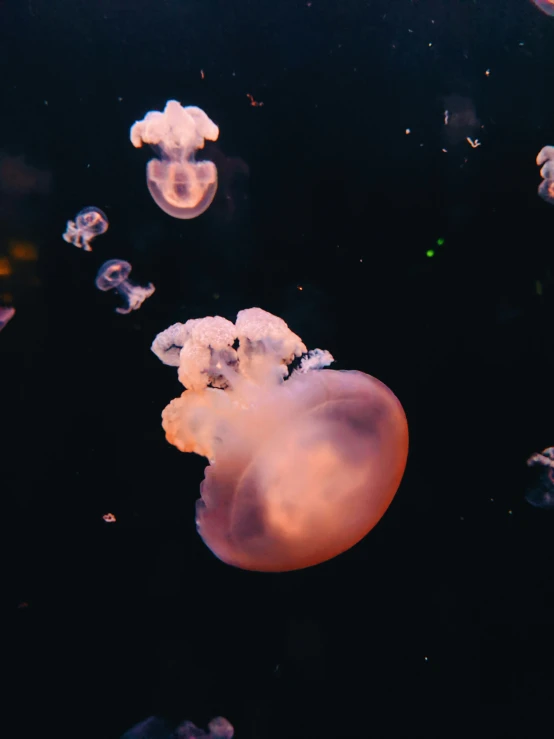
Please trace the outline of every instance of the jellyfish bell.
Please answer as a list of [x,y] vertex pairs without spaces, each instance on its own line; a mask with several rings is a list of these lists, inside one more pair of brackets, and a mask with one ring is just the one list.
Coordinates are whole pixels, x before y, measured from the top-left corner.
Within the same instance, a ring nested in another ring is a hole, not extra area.
[[99,271],[96,280],[96,287],[102,291],[106,291],[114,288],[118,286],[127,279],[132,269],[130,264],[124,260],[110,260],[105,262]]
[[533,4],[544,13],[550,16],[554,16],[554,0],[532,0]]
[[[309,567],[339,555],[361,540],[381,519],[398,489],[407,461],[408,431],[405,414],[396,396],[379,380],[361,372],[323,369],[334,360],[327,351],[309,351],[283,320],[257,308],[240,311],[235,324],[220,317],[193,320],[173,326],[156,337],[152,349],[163,362],[178,367],[179,379],[187,389],[163,410],[162,423],[168,441],[182,451],[200,454],[209,459],[197,504],[196,522],[199,534],[218,559],[243,569],[262,571],[287,571]],[[289,363],[303,355],[301,363],[289,376]]]
[[220,130],[200,108],[194,106],[182,107],[177,101],[169,100],[162,114],[158,111],[150,111],[143,120],[135,122],[130,131],[131,142],[138,148],[146,143],[152,146],[157,157],[147,163],[147,184],[154,201],[163,211],[176,218],[192,219],[206,211],[214,199],[217,189],[217,168],[212,161],[195,161],[195,152],[204,147],[205,140],[216,141]]

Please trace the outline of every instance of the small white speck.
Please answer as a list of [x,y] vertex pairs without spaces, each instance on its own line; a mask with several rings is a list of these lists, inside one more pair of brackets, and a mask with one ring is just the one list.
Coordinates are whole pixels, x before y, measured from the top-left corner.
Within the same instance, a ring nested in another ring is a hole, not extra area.
[[46,100],[44,100],[44,105],[47,106],[48,106],[48,101]]

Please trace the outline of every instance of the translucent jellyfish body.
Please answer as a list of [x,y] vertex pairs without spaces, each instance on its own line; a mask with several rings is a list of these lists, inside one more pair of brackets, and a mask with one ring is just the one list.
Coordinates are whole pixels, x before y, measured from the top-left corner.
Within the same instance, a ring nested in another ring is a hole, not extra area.
[[554,16],[554,0],[532,0],[535,5],[543,12],[548,15]]
[[219,717],[212,719],[208,725],[208,732],[199,729],[190,721],[183,722],[173,729],[162,719],[152,716],[131,728],[120,739],[232,739],[234,735],[234,730],[231,724],[225,718]]
[[194,157],[196,150],[203,148],[206,140],[216,141],[219,135],[219,130],[202,109],[193,106],[183,107],[176,101],[167,101],[164,112],[150,111],[143,120],[135,122],[130,131],[131,141],[135,147],[140,147],[144,144],[150,144],[154,149],[158,157],[149,161],[147,165],[147,185],[154,200],[160,208],[173,217],[183,219],[192,219],[205,212],[212,202],[217,190],[217,169],[212,161],[196,161]]
[[97,288],[103,291],[115,290],[125,299],[125,305],[116,308],[115,311],[121,314],[126,314],[133,310],[138,310],[144,301],[154,293],[155,289],[154,285],[150,283],[145,287],[140,286],[132,282],[128,277],[132,269],[131,264],[123,260],[108,260],[102,265],[98,272],[95,283]]
[[95,207],[86,207],[77,214],[75,221],[67,221],[66,231],[63,235],[63,239],[67,242],[72,244],[87,251],[93,251],[90,242],[99,235],[105,232],[108,228],[109,223],[107,217],[103,211]]
[[[337,371],[321,369],[334,360],[328,352],[317,350],[307,353],[306,347],[281,319],[258,308],[240,311],[235,324],[221,317],[210,317],[173,325],[156,337],[151,349],[166,364],[178,367],[178,377],[187,390],[164,409],[161,420],[168,441],[184,452],[193,452],[207,457],[210,463],[201,486],[196,518],[198,532],[211,551],[224,562],[251,571],[287,571],[309,567],[334,557],[360,541],[381,519],[398,489],[407,462],[408,430],[403,408],[391,390],[378,380],[359,371]],[[306,353],[299,365],[289,376],[288,364]]]
[[10,306],[8,307],[0,306],[0,332],[15,315],[15,308]]
[[549,447],[538,453],[532,455],[527,461],[528,466],[536,468],[537,473],[534,485],[528,489],[525,498],[532,506],[543,508],[554,508],[554,447]]
[[554,146],[545,146],[539,153],[536,160],[537,165],[541,167],[540,174],[544,181],[539,185],[538,192],[539,196],[550,204],[554,204]]

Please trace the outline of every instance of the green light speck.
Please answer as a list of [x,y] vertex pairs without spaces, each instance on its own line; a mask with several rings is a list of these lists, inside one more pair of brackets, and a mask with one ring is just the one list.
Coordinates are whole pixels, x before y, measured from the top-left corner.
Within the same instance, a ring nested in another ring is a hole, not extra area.
[[444,244],[445,240],[445,239],[441,237],[437,239],[437,245],[442,246]]
[[426,251],[426,256],[430,258],[434,256],[435,253],[434,250],[430,249]]

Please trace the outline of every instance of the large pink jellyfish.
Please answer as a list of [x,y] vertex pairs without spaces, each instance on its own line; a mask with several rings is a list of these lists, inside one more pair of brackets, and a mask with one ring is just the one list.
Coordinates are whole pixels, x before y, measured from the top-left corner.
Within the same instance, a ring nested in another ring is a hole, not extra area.
[[147,166],[147,182],[150,193],[158,206],[171,216],[182,219],[192,219],[203,213],[211,204],[217,190],[217,169],[212,161],[196,161],[194,157],[195,151],[204,147],[205,139],[216,141],[219,135],[219,129],[202,109],[193,106],[183,107],[176,101],[172,100],[167,102],[164,112],[154,111],[148,112],[142,121],[135,122],[130,131],[131,141],[135,147],[140,147],[145,143],[153,146],[159,158],[150,160]]
[[[283,320],[258,308],[239,311],[235,325],[222,317],[207,317],[172,326],[157,336],[151,349],[166,364],[178,367],[178,377],[187,390],[164,409],[161,421],[168,441],[184,452],[194,452],[210,459],[197,503],[196,523],[200,536],[215,555],[226,563],[252,571],[287,571],[309,567],[334,557],[360,541],[380,521],[396,492],[404,472],[408,448],[408,432],[405,414],[395,394],[377,379],[357,371],[336,371],[320,369],[334,361],[329,353],[319,350],[309,351]],[[305,353],[304,358],[289,376],[288,364]]]

